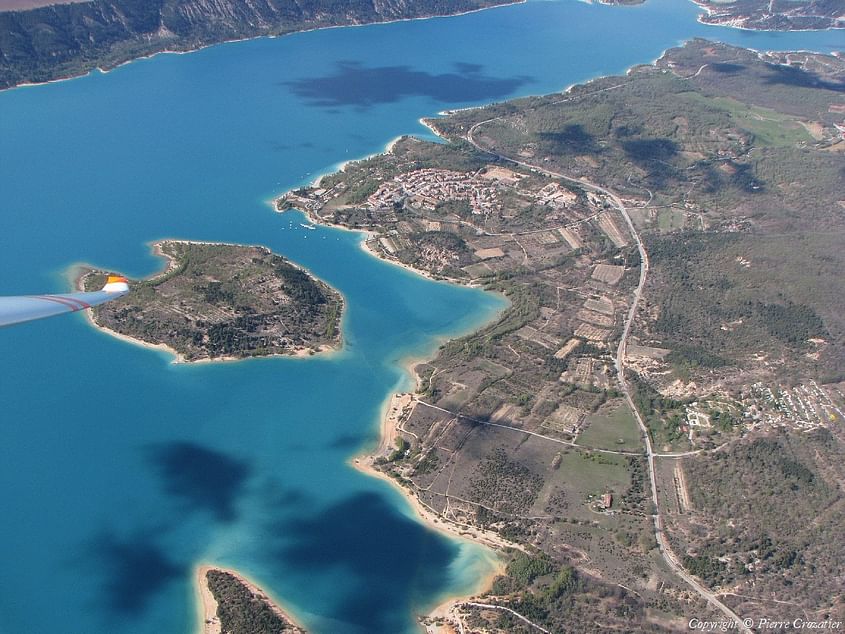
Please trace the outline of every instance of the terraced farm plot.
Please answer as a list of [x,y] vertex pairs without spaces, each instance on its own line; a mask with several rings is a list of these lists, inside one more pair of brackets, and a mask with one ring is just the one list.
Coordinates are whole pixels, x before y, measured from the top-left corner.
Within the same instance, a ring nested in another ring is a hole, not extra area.
[[502,257],[506,254],[504,252],[499,246],[494,248],[479,249],[475,253],[475,255],[482,260],[491,258]]
[[576,317],[580,320],[596,325],[608,327],[613,326],[614,322],[612,317],[601,313],[595,312],[586,309],[582,309],[577,312]]
[[618,283],[624,275],[624,267],[616,265],[597,264],[591,278],[612,286]]
[[628,244],[628,240],[618,226],[609,213],[602,213],[598,219],[598,224],[600,228],[614,244],[618,248],[624,247]]
[[580,344],[580,340],[576,338],[571,338],[555,353],[554,357],[558,359],[564,359]]
[[592,341],[605,341],[611,337],[613,331],[601,328],[599,328],[582,322],[575,331],[575,335]]
[[541,425],[542,429],[554,431],[562,433],[573,433],[578,427],[584,416],[584,412],[562,403]]
[[611,316],[614,314],[614,308],[613,303],[609,298],[603,297],[593,298],[584,301],[584,308]]
[[561,241],[554,231],[549,231],[547,232],[539,233],[535,234],[534,239],[540,244],[545,245],[549,245],[556,244]]
[[578,249],[582,247],[583,243],[577,234],[573,229],[562,228],[558,230],[558,231],[566,242],[574,249]]
[[626,349],[627,357],[632,358],[662,359],[672,351],[668,349],[663,348],[635,345],[636,344],[628,344]]
[[552,336],[542,332],[530,326],[525,326],[516,332],[517,336],[529,341],[533,342],[548,349],[557,349],[559,346],[559,342],[558,338]]

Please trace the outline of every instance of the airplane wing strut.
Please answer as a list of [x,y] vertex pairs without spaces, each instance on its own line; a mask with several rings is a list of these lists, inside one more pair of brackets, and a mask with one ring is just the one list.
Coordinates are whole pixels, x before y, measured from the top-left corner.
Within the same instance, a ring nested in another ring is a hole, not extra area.
[[0,327],[12,325],[24,322],[58,315],[70,312],[77,312],[123,296],[129,291],[128,280],[121,276],[109,276],[105,285],[101,290],[92,292],[81,292],[62,294],[19,296],[0,297]]

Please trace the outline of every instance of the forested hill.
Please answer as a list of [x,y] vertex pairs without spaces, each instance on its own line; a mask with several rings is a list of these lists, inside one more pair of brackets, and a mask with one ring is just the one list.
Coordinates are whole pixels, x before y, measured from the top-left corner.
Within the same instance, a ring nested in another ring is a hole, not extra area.
[[229,40],[288,33],[300,30],[337,25],[369,23],[435,15],[448,15],[491,6],[510,4],[517,0],[94,0],[89,2],[49,6],[25,11],[0,12],[0,89],[28,82],[40,82],[82,74],[96,67],[109,68],[138,57],[166,50],[188,50]]

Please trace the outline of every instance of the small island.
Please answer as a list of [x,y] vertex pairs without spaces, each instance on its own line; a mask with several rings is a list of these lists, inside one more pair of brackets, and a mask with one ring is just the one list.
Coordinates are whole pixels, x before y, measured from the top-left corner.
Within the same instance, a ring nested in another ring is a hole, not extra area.
[[[340,322],[344,299],[338,292],[287,260],[263,247],[166,240],[153,244],[154,251],[170,261],[165,271],[149,279],[130,282],[131,292],[125,297],[93,309],[91,319],[94,324],[110,333],[143,344],[163,347],[177,354],[177,362],[215,361],[274,355],[302,356],[338,349],[341,343]],[[80,289],[89,290],[102,287],[105,272],[85,268],[79,279]]]
[[258,587],[243,576],[233,571],[215,567],[201,566],[197,574],[203,610],[203,634],[305,634],[306,630],[299,625]]

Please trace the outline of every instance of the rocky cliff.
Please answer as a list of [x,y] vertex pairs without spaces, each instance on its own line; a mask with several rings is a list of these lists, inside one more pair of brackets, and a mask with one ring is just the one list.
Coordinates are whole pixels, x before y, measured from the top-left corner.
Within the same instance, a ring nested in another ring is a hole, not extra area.
[[448,15],[492,6],[512,3],[517,0],[94,0],[89,2],[49,6],[31,10],[0,12],[0,89],[28,82],[41,82],[84,73],[96,67],[109,68],[138,57],[166,50],[189,50],[229,40],[287,33],[306,29],[337,25],[358,24],[437,15]]

